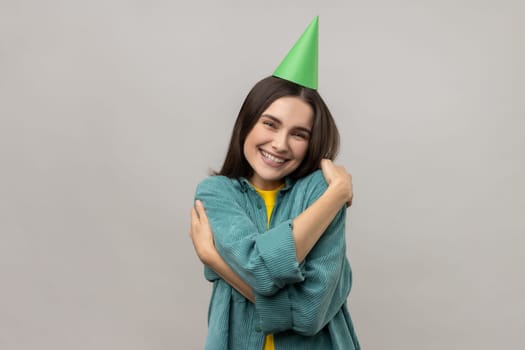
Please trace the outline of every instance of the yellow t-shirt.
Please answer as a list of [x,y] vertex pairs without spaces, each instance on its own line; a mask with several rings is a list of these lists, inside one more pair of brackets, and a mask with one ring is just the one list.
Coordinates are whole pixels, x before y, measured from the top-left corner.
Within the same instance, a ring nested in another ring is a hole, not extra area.
[[[262,190],[255,188],[264,201],[265,203],[267,214],[267,221],[268,219],[267,226],[269,227],[271,217],[273,209],[275,205],[276,198],[279,191],[284,185],[284,184],[273,190]],[[268,334],[266,337],[263,350],[274,350],[274,341],[273,334]]]

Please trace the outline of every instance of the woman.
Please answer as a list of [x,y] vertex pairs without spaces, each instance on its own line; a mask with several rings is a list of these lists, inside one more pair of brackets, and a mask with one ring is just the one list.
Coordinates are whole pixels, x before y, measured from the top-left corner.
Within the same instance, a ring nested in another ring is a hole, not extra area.
[[220,171],[199,184],[196,191],[196,206],[192,210],[191,237],[198,256],[205,265],[205,277],[214,284],[208,315],[209,328],[206,349],[360,349],[345,302],[351,287],[351,271],[346,255],[345,232],[346,205],[350,205],[353,197],[351,177],[342,167],[336,167],[331,161],[338,151],[339,135],[329,110],[316,90],[281,78],[271,76],[260,81],[251,90],[242,106],[235,124],[226,158]]

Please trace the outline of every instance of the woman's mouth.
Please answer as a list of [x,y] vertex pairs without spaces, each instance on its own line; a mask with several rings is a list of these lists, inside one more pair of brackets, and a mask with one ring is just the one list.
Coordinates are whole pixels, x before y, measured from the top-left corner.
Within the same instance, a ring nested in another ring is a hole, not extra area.
[[260,152],[265,163],[273,167],[278,167],[280,166],[288,160],[286,159],[278,157],[277,157],[261,149]]

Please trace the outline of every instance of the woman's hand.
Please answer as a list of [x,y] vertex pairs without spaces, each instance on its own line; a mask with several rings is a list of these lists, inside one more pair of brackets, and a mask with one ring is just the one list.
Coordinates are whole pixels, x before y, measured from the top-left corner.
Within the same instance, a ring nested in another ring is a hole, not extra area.
[[204,207],[201,201],[197,200],[191,211],[191,224],[190,235],[196,252],[200,260],[206,265],[213,270],[224,280],[231,286],[253,303],[255,303],[255,298],[252,290],[250,286],[240,278],[222,258],[217,251],[214,244],[213,235]]
[[334,189],[334,192],[339,194],[347,205],[347,207],[351,206],[353,197],[353,191],[352,178],[351,174],[347,172],[343,166],[336,166],[331,160],[327,159],[321,159],[321,168],[326,181],[328,184],[329,188]]
[[206,215],[204,207],[201,201],[197,199],[195,207],[192,207],[191,214],[190,236],[192,240],[195,250],[199,258],[204,264],[209,265],[214,257],[218,255],[218,252],[216,251],[213,239],[213,234]]

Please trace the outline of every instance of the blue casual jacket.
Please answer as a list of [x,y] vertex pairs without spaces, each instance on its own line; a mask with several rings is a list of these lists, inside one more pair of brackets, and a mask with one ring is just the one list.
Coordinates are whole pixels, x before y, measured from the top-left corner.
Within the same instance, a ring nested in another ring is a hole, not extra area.
[[332,349],[351,350],[360,348],[347,307],[347,298],[351,289],[352,275],[350,266],[346,256],[345,229],[346,208],[342,208],[312,250],[301,264],[297,262],[292,230],[292,220],[318,199],[325,192],[327,185],[320,170],[296,181],[287,178],[285,185],[278,194],[268,230],[267,216],[264,202],[246,178],[232,179],[222,176],[211,176],[202,181],[197,187],[195,198],[203,202],[214,236],[216,249],[229,266],[252,288],[255,296],[255,305],[246,299],[209,268],[205,267],[205,277],[214,284],[208,314],[208,332],[206,350],[262,350],[265,334],[274,333],[275,350],[328,350]]

